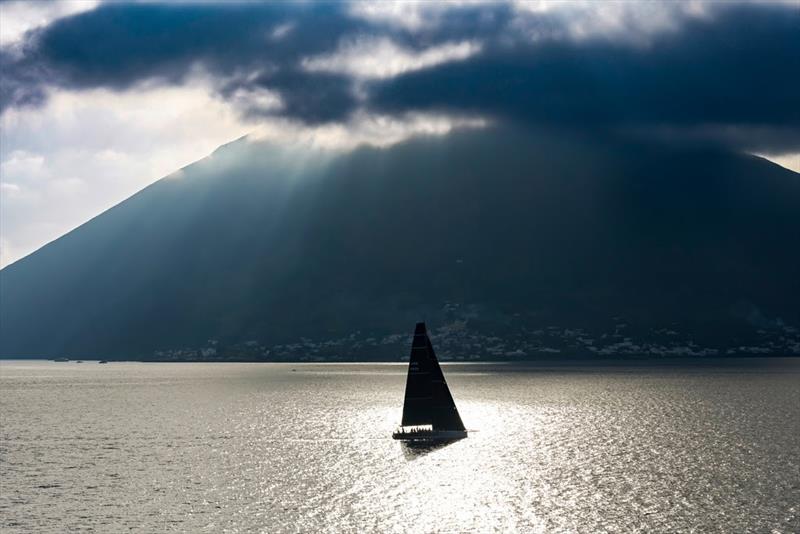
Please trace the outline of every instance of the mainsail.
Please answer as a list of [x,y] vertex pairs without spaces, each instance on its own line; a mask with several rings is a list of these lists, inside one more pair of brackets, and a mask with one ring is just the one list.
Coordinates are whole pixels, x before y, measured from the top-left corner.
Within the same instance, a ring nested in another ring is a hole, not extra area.
[[427,333],[425,323],[417,323],[411,351],[406,387],[402,421],[402,426],[414,426],[431,425],[434,430],[465,430],[464,426],[456,407]]

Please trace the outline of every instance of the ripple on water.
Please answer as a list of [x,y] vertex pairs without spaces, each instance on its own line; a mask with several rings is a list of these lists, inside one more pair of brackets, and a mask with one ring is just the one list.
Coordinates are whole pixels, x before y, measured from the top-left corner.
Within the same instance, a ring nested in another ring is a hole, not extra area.
[[439,448],[410,448],[388,438],[399,416],[405,375],[395,366],[368,365],[134,364],[92,367],[33,362],[22,365],[4,361],[0,375],[1,443],[0,527],[3,532],[94,530],[104,531],[267,532],[418,532],[422,531],[639,532],[672,531],[733,532],[798,532],[800,493],[800,365],[784,361],[779,373],[769,366],[754,366],[733,372],[725,368],[659,368],[553,369],[493,367],[446,367],[446,373],[467,426],[477,430],[466,439]]

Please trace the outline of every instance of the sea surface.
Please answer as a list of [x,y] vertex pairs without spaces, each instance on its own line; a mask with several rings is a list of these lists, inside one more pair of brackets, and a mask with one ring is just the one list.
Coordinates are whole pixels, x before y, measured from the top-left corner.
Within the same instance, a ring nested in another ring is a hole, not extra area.
[[414,532],[645,532],[800,533],[800,360],[772,359],[701,363],[558,364],[554,363],[445,365],[444,372],[471,436],[438,449],[411,449],[389,437],[400,418],[406,367],[399,364],[68,363],[0,361],[0,532]]

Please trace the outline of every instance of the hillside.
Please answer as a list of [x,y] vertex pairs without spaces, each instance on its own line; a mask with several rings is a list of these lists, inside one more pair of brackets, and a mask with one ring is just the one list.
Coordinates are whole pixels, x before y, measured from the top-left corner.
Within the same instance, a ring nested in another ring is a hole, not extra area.
[[442,138],[419,138],[386,149],[364,148],[341,154],[281,149],[265,142],[242,139],[218,149],[213,155],[161,180],[71,232],[0,272],[0,357],[82,357],[180,359],[396,358],[405,354],[413,323],[426,319],[442,357],[495,358],[771,354],[800,354],[800,176],[764,160],[717,150],[531,132],[508,130],[458,132]]

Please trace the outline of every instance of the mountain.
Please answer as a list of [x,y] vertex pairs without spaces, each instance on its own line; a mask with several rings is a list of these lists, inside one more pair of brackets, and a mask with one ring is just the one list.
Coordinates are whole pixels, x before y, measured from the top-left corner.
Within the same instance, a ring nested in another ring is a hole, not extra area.
[[800,354],[800,176],[762,159],[717,149],[596,136],[497,128],[456,132],[442,137],[418,138],[387,148],[361,148],[343,153],[285,148],[245,138],[220,148],[207,158],[161,180],[52,243],[0,271],[0,356],[171,359],[320,359],[395,358],[406,353],[411,325],[426,319],[443,358],[493,358],[767,354]]

